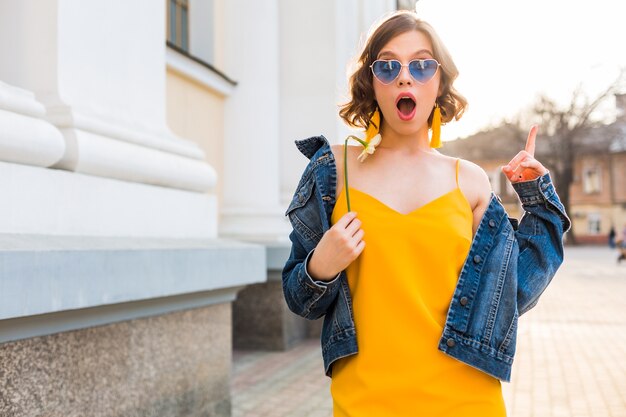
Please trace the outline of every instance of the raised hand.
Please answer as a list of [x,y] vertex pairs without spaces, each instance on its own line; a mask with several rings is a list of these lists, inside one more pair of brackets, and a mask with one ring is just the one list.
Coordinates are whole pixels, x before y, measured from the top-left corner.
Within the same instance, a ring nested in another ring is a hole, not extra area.
[[506,165],[501,167],[502,171],[512,183],[534,180],[548,172],[548,171],[539,161],[534,158],[535,148],[535,141],[538,129],[538,125],[533,125],[529,133],[526,144],[525,149],[521,151]]

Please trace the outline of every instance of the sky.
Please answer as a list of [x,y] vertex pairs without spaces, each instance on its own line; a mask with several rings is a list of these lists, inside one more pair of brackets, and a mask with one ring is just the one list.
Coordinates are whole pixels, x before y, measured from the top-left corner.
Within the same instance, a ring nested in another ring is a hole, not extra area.
[[[447,140],[467,136],[513,115],[532,104],[539,94],[545,94],[563,104],[568,103],[574,89],[581,83],[585,92],[591,96],[603,90],[617,77],[619,68],[626,67],[626,6],[622,1],[598,0],[593,1],[536,0],[514,1],[478,0],[471,1],[451,0],[421,0],[417,2],[417,13],[433,26],[450,52],[461,74],[455,84],[458,91],[468,99],[469,105],[465,115],[457,122],[452,122],[442,127],[442,140]],[[607,102],[603,109],[609,116],[614,113],[614,102]]]

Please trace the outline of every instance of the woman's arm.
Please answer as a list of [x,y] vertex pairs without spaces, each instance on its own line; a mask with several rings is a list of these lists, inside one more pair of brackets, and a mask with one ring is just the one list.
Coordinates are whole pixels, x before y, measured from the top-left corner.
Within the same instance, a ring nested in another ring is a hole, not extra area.
[[517,262],[517,298],[518,312],[520,316],[532,308],[552,279],[563,260],[563,235],[571,228],[571,221],[567,216],[551,181],[550,174],[547,173],[533,181],[519,182],[512,184],[519,197],[525,212],[515,233],[519,246],[519,254]]
[[320,209],[323,205],[320,194],[317,190],[317,172],[310,163],[305,170],[286,213],[293,227],[289,237],[292,243],[291,252],[282,272],[284,295],[290,310],[303,317],[310,319],[317,319],[326,313],[336,299],[341,285],[347,286],[347,282],[341,283],[341,274],[363,251],[365,244],[363,240],[364,231],[360,229],[361,223],[355,211],[346,213],[334,224],[324,231]]
[[563,261],[563,235],[571,228],[571,222],[554,188],[549,172],[534,156],[537,126],[533,126],[530,130],[525,149],[517,154],[502,170],[510,181],[519,197],[525,212],[515,233],[519,246],[519,256],[517,262],[517,273],[518,285],[517,296],[518,312],[520,316],[534,306]]
[[473,214],[472,231],[472,236],[474,236],[491,201],[492,188],[491,183],[487,174],[482,167],[470,161],[461,160],[460,169],[459,182],[463,184],[462,188],[467,200],[470,205]]
[[335,299],[339,290],[340,282],[340,273],[330,281],[319,281],[312,278],[307,270],[309,260],[315,249],[313,249],[307,253],[302,244],[301,239],[294,229],[289,236],[292,243],[290,255],[283,269],[282,274],[283,293],[288,306],[291,311],[298,315],[311,320],[315,320],[324,315],[331,304]]

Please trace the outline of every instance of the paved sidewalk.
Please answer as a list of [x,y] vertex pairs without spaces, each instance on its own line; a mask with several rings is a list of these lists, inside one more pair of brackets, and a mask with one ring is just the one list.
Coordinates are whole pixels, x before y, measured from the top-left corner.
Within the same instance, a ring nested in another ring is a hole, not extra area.
[[[513,367],[511,384],[502,383],[509,417],[626,417],[626,262],[616,265],[617,252],[607,248],[585,247],[581,248],[566,248],[565,262],[535,308],[520,318],[518,333],[517,352]],[[288,352],[234,351],[231,389],[233,404],[233,417],[332,417],[330,379],[324,376],[319,341],[315,339],[306,341]]]

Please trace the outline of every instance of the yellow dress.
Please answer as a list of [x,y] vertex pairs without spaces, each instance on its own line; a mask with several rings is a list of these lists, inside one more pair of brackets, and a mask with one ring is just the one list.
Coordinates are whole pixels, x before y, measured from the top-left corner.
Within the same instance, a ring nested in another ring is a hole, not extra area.
[[[471,246],[473,213],[458,184],[459,159],[455,165],[457,187],[407,214],[398,212],[367,193],[350,187],[351,207],[361,221],[366,245],[359,257],[349,265],[346,271],[352,299],[359,353],[336,360],[332,366],[331,392],[335,417],[401,417],[430,416],[499,417],[506,416],[500,380],[451,357],[437,349],[450,303],[462,266]],[[348,210],[343,187],[331,216],[331,223],[335,224]]]

